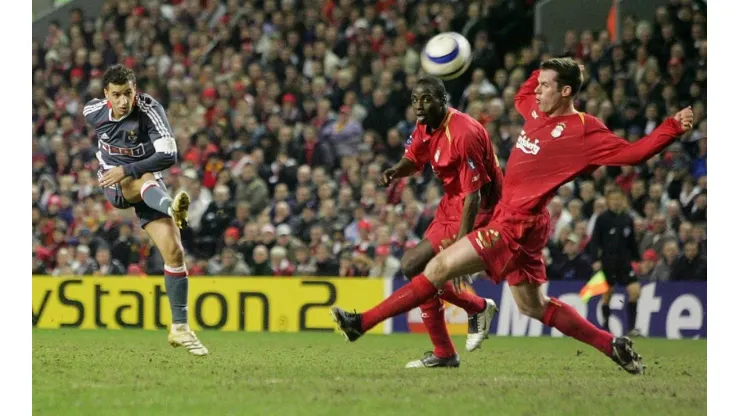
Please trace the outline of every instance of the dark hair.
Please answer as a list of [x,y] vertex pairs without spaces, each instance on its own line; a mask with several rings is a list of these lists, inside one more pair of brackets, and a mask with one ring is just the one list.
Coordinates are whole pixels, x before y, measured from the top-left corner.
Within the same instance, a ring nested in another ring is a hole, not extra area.
[[417,85],[420,84],[426,84],[431,90],[433,95],[440,99],[442,102],[446,102],[447,98],[447,94],[446,89],[443,83],[440,79],[434,77],[428,76],[424,76],[417,81]]
[[606,194],[607,197],[613,194],[618,194],[622,196],[626,196],[625,192],[618,186],[614,186],[616,187],[611,188]]
[[541,70],[554,70],[557,74],[556,82],[557,80],[559,91],[565,86],[570,86],[572,90],[571,95],[572,97],[579,92],[583,82],[580,69],[578,63],[571,58],[564,57],[566,58],[552,58],[547,60],[541,64]]
[[132,70],[128,68],[121,64],[117,64],[107,68],[104,74],[103,78],[103,82],[104,88],[107,88],[109,84],[118,85],[124,85],[130,82],[135,85],[136,83],[136,78]]

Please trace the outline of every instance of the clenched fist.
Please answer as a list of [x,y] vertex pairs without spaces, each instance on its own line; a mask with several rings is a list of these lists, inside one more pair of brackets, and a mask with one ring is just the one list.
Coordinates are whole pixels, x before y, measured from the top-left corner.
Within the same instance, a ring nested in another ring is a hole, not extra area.
[[674,117],[680,124],[683,131],[685,132],[689,130],[693,127],[694,115],[691,106],[690,106],[683,109],[677,113]]
[[382,173],[378,181],[379,185],[385,187],[389,185],[393,180],[396,173],[396,169],[392,168],[389,168]]

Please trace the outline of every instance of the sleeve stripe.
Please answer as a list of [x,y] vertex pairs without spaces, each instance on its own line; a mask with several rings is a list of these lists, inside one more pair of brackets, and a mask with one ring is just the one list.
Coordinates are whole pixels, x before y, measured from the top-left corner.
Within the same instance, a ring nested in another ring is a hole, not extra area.
[[83,108],[83,115],[87,116],[88,115],[99,110],[107,104],[106,100],[93,104]]
[[172,137],[172,135],[160,116],[157,113],[151,105],[140,103],[140,105],[145,115],[148,116],[154,125],[161,138],[167,138]]

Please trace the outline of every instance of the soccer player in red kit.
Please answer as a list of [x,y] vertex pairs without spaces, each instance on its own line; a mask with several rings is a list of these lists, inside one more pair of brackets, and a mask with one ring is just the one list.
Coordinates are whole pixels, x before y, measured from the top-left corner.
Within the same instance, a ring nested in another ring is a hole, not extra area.
[[[386,186],[396,179],[406,177],[421,170],[428,162],[442,183],[445,193],[437,208],[433,222],[429,225],[424,238],[417,246],[406,252],[401,260],[403,275],[411,277],[418,275],[435,255],[455,241],[464,237],[475,228],[486,225],[492,216],[495,204],[500,197],[503,176],[488,135],[483,126],[471,117],[448,106],[446,90],[442,82],[435,78],[427,77],[419,80],[412,91],[412,105],[417,117],[417,124],[404,155],[397,164],[383,173],[379,185]],[[497,309],[495,302],[454,288],[452,282],[447,282],[440,289],[438,294],[421,305],[422,319],[434,346],[434,350],[421,358],[407,363],[406,368],[443,367],[459,367],[460,360],[451,341],[445,322],[443,300],[460,307],[468,313],[468,336],[465,347],[469,351],[476,350],[488,335],[491,321]]]
[[596,348],[632,374],[642,374],[644,370],[642,358],[633,348],[633,342],[627,337],[615,337],[595,326],[578,314],[574,308],[544,294],[540,285],[546,281],[542,252],[549,235],[550,219],[546,206],[561,185],[602,165],[634,165],[645,161],[665,148],[678,136],[692,127],[694,114],[688,107],[665,121],[649,135],[632,143],[626,141],[611,133],[597,118],[575,111],[573,99],[582,84],[581,67],[571,58],[554,58],[544,62],[523,85],[515,98],[516,109],[527,120],[508,161],[501,202],[497,204],[492,221],[482,229],[476,230],[435,256],[426,266],[424,272],[375,307],[361,314],[351,313],[334,307],[333,315],[346,338],[353,342],[366,331],[389,317],[408,311],[432,297],[445,282],[458,276],[486,270],[495,283],[507,281],[520,312]]

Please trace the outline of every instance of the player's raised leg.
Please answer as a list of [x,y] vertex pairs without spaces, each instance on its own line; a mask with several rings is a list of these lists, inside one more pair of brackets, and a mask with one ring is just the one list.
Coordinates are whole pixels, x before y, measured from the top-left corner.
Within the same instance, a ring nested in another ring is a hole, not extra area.
[[347,312],[337,307],[332,308],[332,314],[340,329],[349,341],[355,341],[367,331],[386,319],[408,311],[421,305],[436,295],[446,282],[457,276],[475,273],[484,270],[485,265],[483,261],[478,255],[468,238],[463,238],[437,255],[427,264],[423,273],[413,278],[411,282],[398,290],[375,307],[361,314]]
[[191,354],[199,356],[207,355],[208,351],[188,325],[187,309],[188,289],[188,276],[184,261],[184,254],[180,238],[180,232],[173,219],[165,216],[147,223],[144,228],[160,251],[165,261],[165,286],[172,314],[172,324],[168,339],[172,346],[184,346]]
[[189,195],[183,191],[178,192],[173,199],[170,197],[167,191],[161,183],[155,179],[154,175],[150,173],[145,173],[141,178],[137,179],[129,177],[125,179],[121,182],[121,189],[126,200],[133,204],[143,201],[148,206],[156,211],[166,215],[172,217],[179,228],[184,228],[187,224],[187,212],[189,207],[190,201]]
[[[526,278],[521,278],[517,284],[510,286],[512,294],[521,313],[532,318],[539,320],[548,326],[556,328],[564,334],[592,346],[614,360],[627,371],[633,374],[640,374],[644,372],[644,367],[641,356],[633,349],[632,341],[626,337],[615,338],[608,332],[600,329],[585,319],[571,306],[562,302],[555,298],[547,298],[543,293],[539,284],[529,282]],[[513,279],[509,283],[516,283]],[[520,273],[520,270],[513,273]]]

